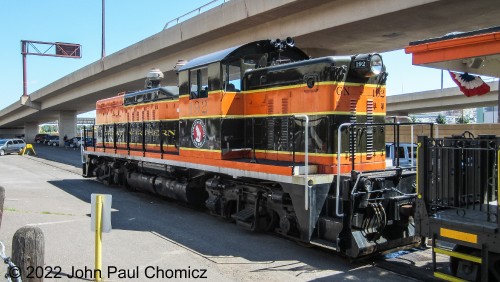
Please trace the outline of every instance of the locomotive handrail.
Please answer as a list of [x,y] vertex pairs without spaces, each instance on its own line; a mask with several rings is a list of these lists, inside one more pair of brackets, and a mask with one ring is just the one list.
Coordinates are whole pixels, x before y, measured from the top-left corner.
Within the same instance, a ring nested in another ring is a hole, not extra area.
[[[336,190],[335,195],[336,193],[336,201],[335,214],[338,218],[345,215],[339,211],[340,203],[340,186],[341,164],[340,166],[341,158],[340,160],[342,150],[341,137],[341,132],[343,127],[350,127],[358,125],[363,126],[388,126],[393,125],[397,127],[399,132],[399,127],[402,125],[410,125],[412,130],[411,134],[413,143],[413,125],[430,125],[431,136],[432,136],[434,123],[430,123],[416,122],[417,123],[409,122],[401,123],[397,122],[395,123],[344,123],[340,125],[338,129],[337,139],[337,171]],[[399,147],[399,135],[397,142]],[[355,161],[353,157],[353,168]],[[397,132],[395,130],[394,134]]]
[[293,116],[296,118],[304,118],[305,120],[305,158],[304,162],[305,162],[304,166],[305,172],[305,181],[304,185],[305,193],[305,210],[309,210],[309,204],[310,198],[309,193],[308,172],[309,174],[308,159],[308,134],[309,120],[309,116],[304,114],[298,114]]
[[339,193],[340,185],[340,173],[341,175],[340,166],[340,162],[341,142],[341,129],[344,127],[350,126],[354,124],[355,123],[344,123],[339,126],[338,131],[338,138],[337,143],[338,141],[337,160],[337,171],[336,192],[336,202],[335,213],[337,217],[343,217],[344,215],[345,214],[339,212],[340,200],[339,202],[340,191]]
[[85,158],[84,153],[86,145],[86,129],[84,125],[83,128],[80,129],[80,136],[82,141],[84,141],[80,144],[80,148],[81,158],[82,164],[85,164]]

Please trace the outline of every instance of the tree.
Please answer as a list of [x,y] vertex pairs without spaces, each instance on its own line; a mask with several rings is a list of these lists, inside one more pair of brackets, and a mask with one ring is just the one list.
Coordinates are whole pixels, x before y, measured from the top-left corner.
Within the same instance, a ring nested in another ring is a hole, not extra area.
[[439,114],[437,118],[436,119],[436,123],[439,124],[446,124],[446,120],[445,116],[444,116],[440,114]]
[[457,118],[456,122],[459,124],[467,124],[471,122],[471,118],[468,116],[467,115],[465,116],[462,115],[461,117]]

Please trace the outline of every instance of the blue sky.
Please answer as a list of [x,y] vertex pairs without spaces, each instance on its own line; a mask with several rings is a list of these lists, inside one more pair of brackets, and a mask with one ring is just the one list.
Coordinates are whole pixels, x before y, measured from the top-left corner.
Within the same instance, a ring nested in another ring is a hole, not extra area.
[[[28,56],[28,94],[33,92],[70,73],[98,60],[101,55],[101,0],[75,0],[71,1],[53,0],[0,0],[0,47],[0,81],[1,89],[0,110],[17,101],[22,94],[22,62],[20,40],[77,43],[82,44],[82,59],[77,59],[35,56]],[[211,1],[209,0],[174,1],[170,0],[152,1],[136,0],[106,0],[106,54],[108,55],[161,31],[167,22]],[[388,68],[389,75],[387,83],[389,95],[440,88],[440,71],[411,65],[411,57],[400,50],[383,54],[384,61]],[[455,86],[445,72],[445,87]]]

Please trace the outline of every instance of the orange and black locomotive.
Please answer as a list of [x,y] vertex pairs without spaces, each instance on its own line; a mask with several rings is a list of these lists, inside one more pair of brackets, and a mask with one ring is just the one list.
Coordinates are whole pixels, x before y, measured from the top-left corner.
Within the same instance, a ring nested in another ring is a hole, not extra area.
[[85,147],[83,175],[96,178],[106,183],[122,185],[129,189],[149,192],[205,208],[211,213],[228,219],[245,228],[279,233],[284,236],[334,250],[354,258],[389,249],[419,243],[414,231],[412,205],[415,200],[415,171],[398,168],[385,169],[385,82],[387,75],[381,56],[375,53],[350,56],[331,56],[312,59],[288,40],[262,40],[224,50],[191,60],[178,68],[178,88],[160,87],[162,72],[157,69],[148,74],[146,89],[98,101],[96,108],[96,126],[85,135],[96,138],[95,144]]

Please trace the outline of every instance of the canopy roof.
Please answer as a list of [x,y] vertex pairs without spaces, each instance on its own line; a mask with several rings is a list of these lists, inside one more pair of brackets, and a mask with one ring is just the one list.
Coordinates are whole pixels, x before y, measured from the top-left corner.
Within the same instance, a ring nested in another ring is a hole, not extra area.
[[455,32],[441,37],[412,42],[405,49],[405,53],[413,55],[412,60],[413,64],[454,71],[462,72],[466,72],[496,77],[500,77],[500,27],[493,27],[469,32]]

